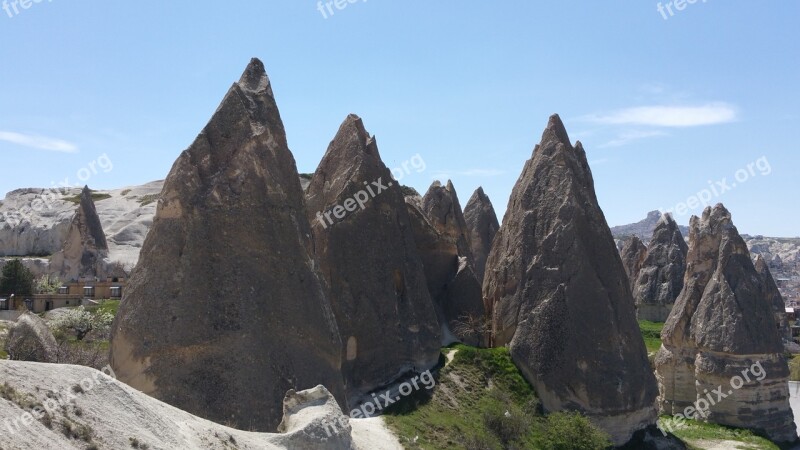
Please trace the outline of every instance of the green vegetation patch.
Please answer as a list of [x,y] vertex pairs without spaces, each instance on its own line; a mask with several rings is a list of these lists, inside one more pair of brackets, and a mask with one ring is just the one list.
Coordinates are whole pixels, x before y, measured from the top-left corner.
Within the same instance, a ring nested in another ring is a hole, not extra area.
[[[758,450],[780,450],[780,447],[766,439],[756,435],[751,430],[731,428],[720,425],[694,421],[695,420],[685,420],[682,426],[675,426],[671,433],[686,443],[690,449],[700,449],[706,446],[698,446],[705,441],[733,441],[744,444],[738,448]],[[670,420],[670,416],[662,416],[659,420],[659,425],[668,424]]]
[[[105,193],[96,193],[95,191],[91,191],[91,197],[94,202],[98,202],[112,197],[112,195]],[[76,196],[64,197],[62,200],[70,202],[77,204],[80,204],[80,200],[81,196],[79,195],[74,195]]]
[[430,391],[422,390],[391,407],[385,416],[386,422],[396,432],[405,448],[433,450],[448,449],[487,450],[517,448],[531,448],[549,450],[590,450],[607,448],[610,444],[607,436],[595,427],[582,415],[575,413],[557,413],[544,416],[540,402],[531,386],[513,363],[507,348],[479,349],[458,344],[444,351],[457,351],[450,363],[439,372],[435,389]]
[[648,353],[657,352],[661,346],[661,337],[660,339],[661,332],[664,326],[664,323],[639,320],[639,327],[645,343]]

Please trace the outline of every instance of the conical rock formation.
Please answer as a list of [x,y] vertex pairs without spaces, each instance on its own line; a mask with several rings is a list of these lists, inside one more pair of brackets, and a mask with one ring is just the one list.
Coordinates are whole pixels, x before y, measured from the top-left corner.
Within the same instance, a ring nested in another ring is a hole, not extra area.
[[104,278],[106,272],[108,252],[108,245],[92,196],[91,190],[86,185],[80,195],[80,202],[69,228],[61,251],[52,257],[50,265],[50,271],[65,280],[76,280],[83,277],[95,277]]
[[315,173],[307,190],[308,216],[312,225],[315,249],[331,288],[331,300],[344,345],[343,373],[349,397],[353,399],[391,382],[405,373],[413,371],[423,371],[438,363],[440,338],[439,326],[426,285],[422,263],[417,253],[402,192],[381,159],[375,139],[367,133],[360,118],[350,114],[341,126]]
[[111,364],[120,380],[148,394],[201,417],[255,431],[274,431],[282,419],[283,397],[289,389],[301,390],[323,384],[346,406],[340,370],[342,345],[326,291],[326,284],[313,257],[310,230],[295,162],[286,142],[285,132],[263,64],[254,58],[238,83],[234,83],[204,130],[174,164],[164,184],[154,220],[112,328]]
[[789,404],[788,379],[789,372],[775,324],[772,305],[766,299],[765,287],[752,262],[746,245],[732,222],[730,213],[721,205],[706,208],[701,218],[692,217],[690,224],[689,245],[684,286],[662,331],[662,346],[655,361],[660,393],[659,402],[662,412],[671,415],[678,414],[719,424],[757,430],[775,441],[794,441],[798,438]]
[[582,145],[572,146],[560,118],[555,114],[550,119],[541,141],[526,164],[513,190],[504,219],[487,262],[483,292],[493,311],[494,346],[509,345],[514,361],[534,387],[546,410],[580,410],[610,435],[616,445],[625,444],[636,431],[656,423],[655,400],[657,389],[637,323],[627,278],[613,239],[594,192],[593,180]]
[[620,253],[625,271],[628,277],[631,288],[632,290],[637,278],[647,256],[647,247],[638,237],[634,235],[625,240]]
[[499,229],[499,225],[496,213],[490,200],[480,186],[473,194],[468,201],[464,209],[464,216],[467,227],[469,240],[474,261],[474,269],[479,281],[482,283],[485,272],[486,261],[496,234]]
[[683,280],[686,268],[686,256],[688,248],[678,225],[669,214],[665,214],[658,223],[649,244],[647,255],[637,276],[633,282],[632,291],[637,310],[637,319],[658,322],[665,322],[669,315],[675,302],[683,287]]
[[424,197],[420,199],[414,197],[406,199],[408,206],[416,244],[423,261],[427,283],[430,294],[434,301],[443,331],[443,345],[458,340],[471,345],[483,345],[485,340],[483,334],[477,331],[475,326],[485,323],[486,314],[484,308],[481,289],[481,283],[475,273],[467,226],[455,188],[450,180],[444,187],[437,180],[431,186]]
[[766,292],[766,300],[772,306],[775,317],[776,326],[782,339],[791,340],[791,332],[785,310],[785,303],[766,261],[760,254],[755,257],[754,265],[764,284]]

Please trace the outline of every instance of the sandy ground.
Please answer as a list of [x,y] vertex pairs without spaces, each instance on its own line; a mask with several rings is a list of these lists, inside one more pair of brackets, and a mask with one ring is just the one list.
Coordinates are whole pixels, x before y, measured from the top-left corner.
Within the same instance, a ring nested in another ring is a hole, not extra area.
[[375,417],[367,419],[350,419],[352,431],[353,440],[358,450],[404,450],[397,437],[392,434],[381,417]]

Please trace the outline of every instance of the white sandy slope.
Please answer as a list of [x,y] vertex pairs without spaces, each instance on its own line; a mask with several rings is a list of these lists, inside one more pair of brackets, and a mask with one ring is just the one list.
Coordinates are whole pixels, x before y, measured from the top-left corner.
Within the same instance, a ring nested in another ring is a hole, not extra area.
[[[383,449],[392,450],[402,448],[380,419],[350,420],[350,426],[331,436],[322,432],[321,422],[339,417],[347,423],[339,408],[323,387],[301,392],[311,398],[300,410],[285,417],[288,428],[284,434],[259,433],[236,430],[195,416],[152,398],[93,369],[77,366],[32,363],[0,360],[0,379],[11,388],[3,387],[6,395],[0,396],[0,449],[86,449],[90,444],[84,440],[66,436],[61,425],[64,421],[91,429],[93,443],[102,449],[120,449],[131,448],[132,439],[153,449],[353,449],[362,450]],[[24,415],[36,405],[49,405],[52,411],[50,428],[43,421]],[[57,399],[64,399],[57,407]]]
[[[57,195],[52,191],[41,189],[20,189],[8,193],[0,206],[0,256],[50,255],[59,252],[78,204],[63,199],[80,195],[80,189],[75,188],[62,195]],[[163,181],[155,181],[139,186],[133,186],[112,190],[97,190],[95,194],[106,194],[112,197],[96,201],[95,205],[109,244],[109,261],[118,261],[132,268],[138,260],[138,256],[145,237],[151,227],[157,204],[155,200],[163,186]],[[29,265],[35,264],[32,260]]]

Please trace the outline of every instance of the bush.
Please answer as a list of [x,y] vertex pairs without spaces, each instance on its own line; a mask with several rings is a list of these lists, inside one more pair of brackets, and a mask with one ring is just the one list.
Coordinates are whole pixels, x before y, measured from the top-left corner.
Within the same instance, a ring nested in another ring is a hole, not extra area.
[[546,450],[602,450],[610,447],[611,443],[608,435],[598,429],[584,416],[578,413],[557,412],[549,415],[541,424],[541,429],[536,440],[537,447]]

